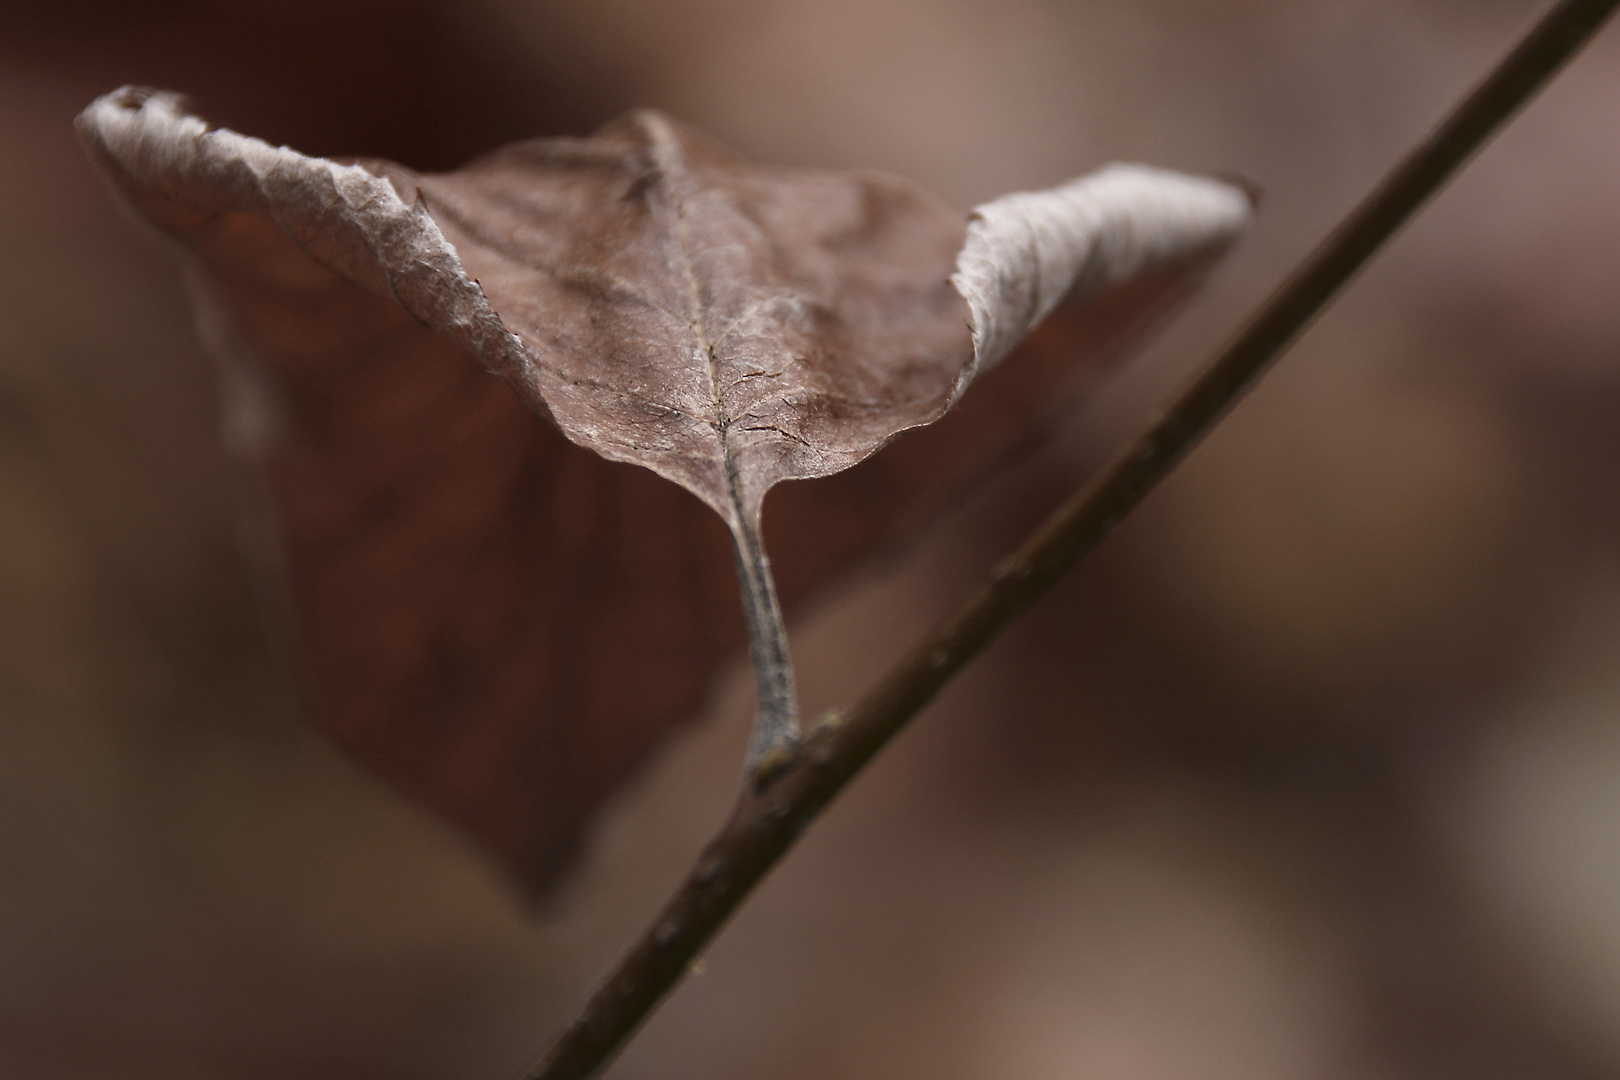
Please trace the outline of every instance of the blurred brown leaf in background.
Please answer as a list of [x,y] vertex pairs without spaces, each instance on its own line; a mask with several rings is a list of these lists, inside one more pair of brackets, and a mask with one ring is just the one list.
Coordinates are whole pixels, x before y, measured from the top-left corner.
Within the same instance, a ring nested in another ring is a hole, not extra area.
[[[0,36],[0,251],[0,635],[0,1069],[28,1077],[488,1077],[522,1065],[652,909],[729,803],[747,712],[739,677],[702,728],[617,808],[568,894],[537,923],[459,841],[352,770],[304,730],[260,632],[234,527],[231,466],[215,435],[213,376],[194,344],[174,267],[122,218],[71,140],[70,117],[92,97],[126,81],[188,88],[221,122],[320,154],[364,150],[440,169],[513,137],[589,130],[629,103],[658,106],[709,129],[756,161],[883,168],[919,179],[959,207],[1118,159],[1251,176],[1269,195],[1257,232],[1203,301],[1045,454],[887,574],[808,614],[795,639],[807,709],[848,699],[1166,390],[1506,45],[1531,5],[1331,0],[1234,4],[940,0],[369,5],[32,5]],[[1620,304],[1620,129],[1620,47],[1611,31],[1411,230],[1139,516],[935,709],[809,838],[612,1073],[614,1077],[1606,1077],[1620,1074],[1620,735],[1620,560]]]

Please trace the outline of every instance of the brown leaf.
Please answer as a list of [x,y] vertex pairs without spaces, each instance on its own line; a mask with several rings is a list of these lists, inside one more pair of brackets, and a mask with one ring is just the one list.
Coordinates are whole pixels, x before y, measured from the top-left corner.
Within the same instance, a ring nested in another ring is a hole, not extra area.
[[127,89],[96,102],[80,120],[86,143],[132,205],[193,252],[203,326],[227,364],[234,428],[264,460],[297,622],[321,720],[351,752],[472,834],[536,894],[566,861],[591,813],[701,701],[715,670],[744,639],[721,522],[652,471],[679,482],[746,538],[754,532],[764,494],[777,480],[825,475],[857,463],[905,428],[929,423],[1067,293],[1095,298],[1067,309],[1018,360],[993,370],[958,413],[826,484],[791,485],[772,501],[774,553],[789,606],[927,519],[991,462],[1031,437],[1066,371],[1114,350],[1193,284],[1240,227],[1247,206],[1231,188],[1142,170],[1105,173],[1051,193],[1011,197],[981,209],[972,228],[917,187],[879,174],[816,173],[751,167],[658,113],[633,113],[590,138],[518,143],[446,176],[420,176],[388,162],[343,166],[207,127],[170,95]]

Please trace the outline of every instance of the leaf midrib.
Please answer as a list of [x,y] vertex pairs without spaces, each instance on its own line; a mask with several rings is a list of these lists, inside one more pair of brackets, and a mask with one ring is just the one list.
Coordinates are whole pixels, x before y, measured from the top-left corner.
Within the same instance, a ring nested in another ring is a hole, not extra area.
[[[726,496],[735,519],[734,527],[751,527],[753,517],[743,505],[738,464],[732,451],[730,436],[731,417],[724,401],[717,355],[707,332],[707,313],[695,263],[685,204],[675,180],[686,178],[683,156],[667,125],[657,118],[649,118],[654,164],[658,171],[662,190],[674,214],[674,239],[690,298],[693,315],[690,323],[705,363],[709,383],[713,417],[709,422],[717,437],[726,485]],[[650,198],[655,186],[649,186],[644,197]]]

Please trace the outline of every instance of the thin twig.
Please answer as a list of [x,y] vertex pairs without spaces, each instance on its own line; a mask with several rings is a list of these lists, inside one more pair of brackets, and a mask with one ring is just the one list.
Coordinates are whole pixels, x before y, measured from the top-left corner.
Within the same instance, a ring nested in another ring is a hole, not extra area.
[[808,735],[787,767],[754,777],[729,820],[652,927],[591,997],[581,1014],[526,1080],[584,1080],[598,1072],[681,977],[744,898],[843,787],[962,667],[1057,581],[1167,474],[1412,213],[1585,43],[1620,0],[1561,0],[1424,143],[1420,144],[1291,276],[1167,410],[995,570],[989,582],[906,656],[847,716],[826,720]]

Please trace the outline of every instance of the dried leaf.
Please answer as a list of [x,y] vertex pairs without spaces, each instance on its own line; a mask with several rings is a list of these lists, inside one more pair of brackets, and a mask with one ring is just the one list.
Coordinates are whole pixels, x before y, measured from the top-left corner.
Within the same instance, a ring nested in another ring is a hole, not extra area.
[[229,359],[235,428],[263,457],[304,653],[322,720],[354,754],[455,821],[538,893],[566,860],[591,812],[701,700],[715,669],[744,640],[719,521],[637,464],[675,481],[713,508],[746,548],[766,493],[778,480],[827,475],[853,466],[904,429],[930,423],[1064,297],[1091,296],[1045,331],[1055,342],[989,374],[952,421],[916,434],[833,482],[790,486],[773,502],[773,547],[789,605],[928,517],[994,458],[1029,438],[1064,371],[1116,347],[1193,284],[1244,223],[1248,202],[1232,187],[1148,170],[1111,170],[1052,192],[998,200],[968,224],[912,184],[876,174],[820,173],[752,167],[662,115],[636,112],[589,138],[517,143],[450,175],[422,176],[383,161],[344,166],[208,127],[172,96],[127,88],[94,103],[79,121],[86,143],[132,205],[195,254],[197,295],[215,351]]

